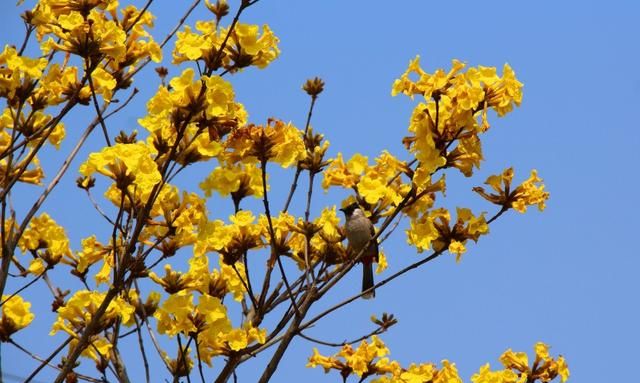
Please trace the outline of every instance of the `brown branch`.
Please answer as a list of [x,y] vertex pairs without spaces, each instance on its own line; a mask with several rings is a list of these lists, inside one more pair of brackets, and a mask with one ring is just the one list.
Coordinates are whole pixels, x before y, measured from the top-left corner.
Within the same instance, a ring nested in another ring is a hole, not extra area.
[[126,29],[125,28],[125,33],[128,33],[140,20],[144,14],[148,9],[152,3],[154,1],[152,0],[148,0],[146,4],[143,7],[136,18],[130,26]]
[[[25,379],[24,383],[32,382],[34,377],[46,366],[59,370],[60,368],[54,365],[50,364],[51,360],[70,343],[73,337],[69,336],[64,342],[45,359],[42,358],[32,353],[14,341],[10,339],[8,342],[29,356],[33,359],[42,363]],[[97,383],[101,383],[103,381],[80,374],[77,375],[79,379],[91,382]]]
[[39,274],[33,279],[10,295],[6,298],[0,302],[0,307],[1,307],[7,302],[33,284],[42,277],[45,273],[44,270],[43,272]]
[[305,335],[301,330],[298,335],[303,338],[311,342],[326,346],[333,347],[342,347],[346,345],[352,345],[358,343],[371,337],[375,335],[379,335],[387,331],[387,328],[379,327],[367,334],[359,337],[355,339],[348,341],[346,340],[342,342],[331,342],[325,341]]
[[139,286],[138,285],[137,280],[134,280],[133,283],[136,289],[137,294],[138,298],[138,303],[141,308],[143,319],[143,323],[144,322],[153,344],[157,352],[164,364],[168,371],[171,372],[171,367],[165,359],[163,355],[163,351],[154,335],[153,331],[149,323],[148,318],[144,304],[141,299]]
[[196,334],[191,336],[195,338],[196,349],[196,353],[198,361],[198,369],[201,380],[202,383],[205,383],[205,380],[203,372],[202,361],[200,354],[199,348],[199,344],[197,338],[198,334]]
[[[297,187],[297,182],[302,171],[302,169],[299,164],[298,164],[290,190],[284,207],[282,212],[287,212],[293,196]],[[308,110],[303,137],[307,134],[312,116],[313,111],[317,97],[311,97],[311,102]]]
[[[93,84],[92,75],[90,74],[87,76],[91,92],[94,109],[95,109],[97,116],[96,116],[101,127],[104,135],[107,146],[111,146],[111,143],[106,125],[104,119],[102,115],[101,108],[99,107],[94,85]],[[85,59],[86,65],[86,71],[89,72],[89,63]]]
[[33,25],[29,24],[25,21],[24,24],[26,30],[25,35],[25,37],[18,52],[18,56],[22,56],[23,53],[26,48],[28,41],[31,35],[35,28]]
[[257,311],[257,303],[255,300],[255,298],[252,293],[249,285],[248,284],[248,274],[247,277],[247,281],[244,280],[234,263],[234,264],[230,265],[235,272],[237,276],[240,280],[243,286],[248,293],[249,297],[250,295],[250,300],[255,311],[256,309]]
[[103,116],[103,119],[106,120],[113,115],[119,112],[127,106],[133,98],[139,91],[137,88],[134,88],[132,92],[122,104],[117,107],[117,108]]
[[[277,264],[286,288],[289,293],[290,293],[292,305],[297,315],[299,315],[299,309],[291,292],[291,288],[289,283],[280,258],[280,254],[278,252],[275,237],[275,232],[273,225],[270,209],[266,180],[266,170],[267,160],[262,158],[261,165],[261,170],[263,194],[263,203],[268,224],[268,230],[270,239],[271,253],[271,258],[268,262],[272,262],[274,257]],[[267,294],[268,293],[270,276],[273,269],[272,265],[268,265],[259,302],[259,306],[262,307]]]
[[278,347],[266,367],[258,382],[259,383],[266,383],[270,380],[278,366],[285,352],[288,348],[290,343],[299,331],[299,327],[304,317],[313,303],[317,300],[316,290],[313,286],[304,296],[302,306],[301,304],[299,314],[293,320],[287,331],[283,336]]
[[[141,352],[145,373],[145,381],[148,383],[150,382],[150,371],[148,361],[144,347],[142,335],[140,323],[135,313],[134,313],[133,317],[135,322],[136,327],[135,330],[137,334],[139,348]],[[141,304],[142,310],[144,310],[144,306],[145,305]]]

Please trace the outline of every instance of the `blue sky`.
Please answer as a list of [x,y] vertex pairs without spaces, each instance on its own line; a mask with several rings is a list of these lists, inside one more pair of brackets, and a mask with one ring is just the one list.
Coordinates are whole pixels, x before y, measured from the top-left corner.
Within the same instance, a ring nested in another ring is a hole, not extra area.
[[[499,355],[508,348],[531,353],[536,340],[552,344],[552,353],[566,356],[575,382],[625,381],[638,356],[640,312],[638,301],[640,261],[632,244],[638,229],[638,173],[640,136],[636,115],[640,99],[640,77],[638,70],[639,5],[633,1],[529,2],[399,2],[262,0],[245,13],[243,22],[268,23],[281,40],[282,56],[266,70],[251,69],[231,78],[239,101],[245,104],[252,122],[260,123],[272,116],[303,126],[309,99],[299,88],[306,78],[320,75],[326,83],[311,124],[331,141],[330,155],[342,152],[348,157],[357,152],[373,157],[385,149],[400,155],[413,102],[403,97],[390,97],[390,85],[417,53],[426,71],[449,66],[453,57],[474,65],[498,66],[508,62],[525,85],[523,105],[505,118],[495,119],[484,141],[485,163],[470,180],[455,172],[448,173],[447,208],[462,205],[491,212],[492,208],[469,190],[508,166],[515,166],[517,180],[524,180],[532,167],[538,170],[552,196],[544,213],[533,210],[523,216],[512,211],[491,226],[491,234],[470,248],[459,265],[446,255],[378,291],[374,301],[359,301],[310,330],[308,335],[336,342],[370,331],[369,315],[390,312],[401,322],[382,337],[400,363],[452,360],[466,380],[486,361],[497,367]],[[82,153],[44,209],[66,227],[76,249],[81,237],[106,230],[74,182],[79,161],[102,142],[97,130],[91,146]],[[295,340],[273,381],[339,381],[338,374],[326,378],[321,369],[310,370],[304,367],[313,345],[304,340]],[[135,120],[144,114],[144,103],[158,85],[151,66],[134,83],[143,91],[112,125],[129,132],[137,128]],[[392,271],[419,258],[406,244],[403,232],[398,231],[384,245]],[[158,16],[155,36],[159,41],[188,3],[156,1],[150,10]],[[23,33],[16,8],[7,5],[0,16],[0,43],[20,44]],[[35,365],[9,345],[2,344],[3,371],[24,377]],[[29,337],[26,331],[15,339],[44,355],[57,345],[47,337],[50,320]],[[37,315],[47,316],[50,297],[42,284],[23,295],[35,303]],[[65,120],[70,137],[62,147],[69,149],[85,125],[88,114]],[[316,215],[326,205],[339,204],[343,192],[318,193],[313,204]],[[240,382],[252,382],[266,360],[259,358],[238,371]],[[358,288],[359,274],[346,279],[330,299],[351,296]],[[275,198],[284,198],[279,190],[287,189],[291,174],[278,173],[272,181]],[[184,183],[194,185],[206,176],[207,167],[196,167],[185,174]],[[18,206],[30,204],[39,190],[25,187],[15,201]],[[230,207],[211,206],[212,214],[225,218]],[[52,154],[46,164],[52,173],[62,157]],[[209,17],[202,6],[188,21]],[[292,211],[301,214],[302,197],[296,200]],[[141,369],[134,366],[131,374],[141,377]],[[170,76],[180,73],[170,67]]]

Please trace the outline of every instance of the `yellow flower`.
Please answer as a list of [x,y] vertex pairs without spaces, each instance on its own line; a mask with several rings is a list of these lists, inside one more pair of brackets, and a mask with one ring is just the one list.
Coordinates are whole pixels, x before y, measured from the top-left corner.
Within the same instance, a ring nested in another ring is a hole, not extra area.
[[[225,197],[232,193],[237,193],[243,197],[248,196],[254,196],[260,199],[263,195],[262,177],[261,170],[253,164],[239,164],[226,167],[216,167],[209,175],[199,186],[204,192],[206,197],[210,197],[215,189],[221,196]],[[266,189],[269,190],[269,184]]]
[[91,74],[92,81],[94,86],[94,90],[96,94],[101,94],[105,101],[109,102],[117,83],[111,74],[104,70],[103,68],[99,67],[94,70]]
[[383,179],[377,178],[373,178],[371,173],[370,173],[363,176],[357,186],[360,193],[363,197],[367,203],[372,204],[376,203],[387,195],[387,188],[386,184]]
[[226,307],[221,303],[220,298],[212,297],[204,293],[200,298],[197,307],[198,312],[202,313],[207,323],[212,324],[219,320],[228,320],[227,316]]
[[[91,337],[91,341],[89,346],[85,348],[81,354],[83,356],[98,362],[103,358],[109,359],[110,352],[113,346],[109,341],[102,336],[95,335]],[[76,338],[70,343],[70,347],[75,347],[78,342]]]
[[526,212],[527,206],[530,205],[536,205],[541,212],[546,208],[546,201],[549,197],[549,192],[544,191],[544,184],[542,184],[542,179],[538,177],[536,170],[532,170],[530,178],[525,181],[515,189],[515,195],[511,204],[514,209],[519,212],[522,213]]
[[536,356],[536,360],[539,364],[539,362],[544,362],[550,360],[551,358],[549,354],[549,346],[542,342],[537,342],[534,347]]
[[181,63],[183,57],[189,60],[196,60],[202,57],[203,51],[210,47],[210,42],[203,36],[193,32],[189,26],[185,26],[185,30],[176,32],[177,38],[174,51],[174,63]]
[[226,265],[222,260],[221,256],[219,260],[220,266],[220,276],[225,283],[227,290],[233,294],[235,300],[239,302],[243,299],[246,292],[245,285],[242,280],[246,281],[246,275],[244,265],[240,262],[235,263],[235,271],[233,266]]
[[4,302],[2,309],[2,316],[0,320],[0,341],[7,341],[12,334],[28,326],[33,320],[35,316],[34,314],[30,312],[31,303],[24,301],[18,294],[11,297],[7,295],[2,295],[2,302]]
[[446,158],[442,156],[441,151],[436,148],[433,133],[435,130],[434,120],[424,112],[425,104],[419,104],[414,110],[410,123],[409,130],[414,134],[413,143],[411,147],[411,151],[416,153],[416,158],[420,163],[420,167],[424,167],[429,174],[433,173],[437,168],[446,164]]
[[359,182],[360,176],[368,165],[367,162],[367,157],[357,154],[356,154],[349,160],[347,164],[344,163],[342,153],[338,153],[336,157],[330,163],[323,173],[324,176],[322,186],[325,190],[332,186],[341,186],[345,188],[350,188],[354,186]]
[[435,383],[462,383],[462,381],[458,374],[457,368],[454,363],[450,363],[450,362],[446,360],[441,360],[442,368],[437,372],[436,377],[433,381]]
[[557,363],[558,373],[561,377],[561,382],[564,383],[569,378],[570,374],[565,358],[563,356],[559,356],[556,361]]
[[157,329],[159,333],[174,336],[179,333],[187,334],[196,331],[197,329],[190,317],[195,309],[193,302],[193,294],[184,290],[171,294],[155,312],[154,316],[158,321],[158,327]]
[[313,347],[313,354],[308,360],[306,367],[313,368],[320,366],[324,368],[325,372],[327,372],[331,369],[336,369],[340,370],[343,366],[341,362],[337,358],[333,357],[327,357],[320,354],[317,348]]
[[527,354],[523,352],[518,352],[516,353],[509,349],[500,356],[500,360],[506,369],[515,369],[521,372],[526,372],[529,370],[528,359]]
[[9,45],[5,45],[3,52],[0,53],[0,67],[5,67],[0,70],[0,94],[6,94],[13,97],[14,92],[18,87],[23,79],[27,78],[34,79],[39,79],[48,63],[46,58],[33,59],[25,56],[19,56],[16,48]]
[[264,161],[272,161],[278,163],[284,168],[295,165],[300,161],[306,158],[307,152],[302,137],[302,132],[293,125],[276,119],[270,119],[266,126],[253,125],[249,125],[239,128],[232,132],[226,143],[227,151],[227,159],[234,163],[241,161],[245,163],[252,163]]
[[88,267],[96,263],[100,260],[105,259],[107,255],[111,253],[111,248],[105,246],[98,242],[95,235],[89,237],[82,240],[82,250],[77,252],[78,263],[76,268],[79,273],[84,273]]
[[[57,309],[58,316],[52,327],[50,334],[53,335],[59,331],[63,331],[74,337],[84,329],[87,324],[91,321],[94,314],[105,299],[106,293],[101,293],[96,291],[78,290],[74,294],[65,304]],[[120,319],[125,326],[131,326],[134,322],[133,316],[136,309],[120,297],[116,297],[111,301],[101,319],[101,324],[106,327],[113,323],[116,319]]]
[[489,105],[497,112],[499,116],[502,116],[509,112],[513,109],[513,105],[520,106],[522,99],[522,90],[523,84],[518,81],[513,70],[508,64],[504,64],[503,71],[503,77],[499,80],[489,86],[488,94],[487,97]]
[[97,172],[110,178],[123,187],[129,187],[132,192],[144,202],[147,200],[153,188],[162,179],[157,166],[152,157],[152,151],[144,142],[137,142],[139,143],[127,144],[118,143],[110,147],[103,148],[101,152],[90,154],[88,159],[80,167],[80,173],[85,176],[90,176]]
[[46,269],[46,266],[41,258],[36,258],[31,261],[28,270],[31,274],[38,276],[42,275]]
[[431,248],[431,242],[440,236],[433,222],[433,218],[428,215],[424,215],[421,217],[410,220],[410,228],[406,231],[408,243],[416,247],[419,253]]
[[376,274],[381,274],[381,273],[388,268],[387,258],[384,252],[383,251],[379,251],[377,265],[376,271],[375,269]]
[[473,190],[492,203],[512,208],[521,213],[526,212],[528,206],[532,205],[536,205],[540,211],[544,210],[549,196],[549,192],[544,191],[544,184],[542,184],[542,179],[538,177],[536,170],[532,170],[529,178],[520,185],[513,189],[511,183],[514,175],[513,168],[508,168],[500,175],[493,175],[487,178],[485,184],[489,185],[496,193],[487,193],[483,187],[474,187]]
[[483,157],[480,138],[474,134],[460,140],[459,143],[454,150],[449,153],[447,157],[448,163],[452,166],[458,168],[465,176],[470,177],[473,173],[473,169],[474,167],[479,169],[481,161],[484,159]]
[[[63,227],[59,225],[46,213],[42,213],[41,215],[32,219],[27,229],[19,240],[18,245],[23,252],[28,250],[35,251],[42,249],[46,249],[46,253],[40,253],[40,256],[44,257],[46,261],[52,265],[61,261],[64,257],[71,258],[71,251],[69,245],[69,240]],[[64,262],[68,263],[68,259]]]
[[454,240],[449,244],[448,251],[451,253],[456,254],[456,262],[459,262],[461,258],[462,254],[466,253],[466,249],[463,243],[455,240]]
[[473,383],[524,383],[528,380],[526,374],[523,374],[522,378],[517,374],[511,370],[507,370],[491,371],[488,363],[480,368],[479,372],[475,374],[470,378]]
[[411,364],[409,368],[399,374],[399,377],[403,383],[418,383],[429,382],[433,380],[437,373],[436,367],[432,364],[428,363],[429,364],[419,364],[421,365]]

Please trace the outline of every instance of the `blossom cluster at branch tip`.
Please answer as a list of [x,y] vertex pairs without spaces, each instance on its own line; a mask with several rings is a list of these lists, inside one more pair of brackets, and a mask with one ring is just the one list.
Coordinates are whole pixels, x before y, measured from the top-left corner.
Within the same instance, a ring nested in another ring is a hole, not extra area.
[[389,350],[379,337],[373,335],[370,342],[364,341],[355,349],[349,344],[343,346],[340,351],[332,356],[323,356],[315,347],[307,365],[312,368],[319,366],[324,368],[325,374],[335,369],[345,379],[352,374],[362,379],[369,377],[374,377],[371,383],[416,383],[421,382],[444,383],[462,383],[455,365],[446,360],[442,360],[440,369],[433,363],[417,364],[412,364],[405,369],[396,361],[388,359]]
[[[311,357],[309,357],[307,367],[315,368],[321,366],[327,374],[333,370],[338,371],[345,381],[349,376],[354,375],[358,377],[363,381],[368,377],[372,377],[371,383],[462,383],[455,365],[446,360],[442,360],[440,369],[434,363],[411,364],[406,368],[401,366],[399,362],[389,359],[389,350],[379,338],[373,335],[370,342],[364,341],[355,349],[349,344],[344,345],[339,352],[331,356],[323,356],[315,347]],[[548,346],[541,342],[535,344],[535,360],[533,365],[529,365],[526,353],[519,352],[515,353],[510,349],[501,355],[500,360],[504,366],[504,370],[492,371],[489,364],[482,366],[479,371],[470,378],[473,383],[531,383],[535,382],[548,383],[559,377],[562,383],[568,379],[569,372],[565,359],[561,356],[555,358],[549,357]]]
[[5,342],[9,340],[11,336],[18,331],[23,329],[31,323],[36,316],[30,311],[31,303],[23,300],[19,295],[10,296],[8,295],[1,295],[1,301],[3,302],[0,320],[0,342]]
[[177,39],[173,53],[173,63],[178,64],[187,61],[196,61],[203,62],[208,73],[223,68],[227,71],[233,73],[250,66],[254,66],[263,69],[279,56],[280,50],[278,46],[279,40],[267,25],[262,26],[239,23],[231,30],[227,27],[221,27],[214,21],[197,21],[195,25],[195,31],[186,25],[184,30],[177,33]]
[[534,347],[535,353],[535,359],[533,364],[529,364],[529,358],[525,352],[513,352],[510,348],[500,356],[500,360],[505,369],[492,371],[488,363],[481,367],[479,371],[470,378],[473,383],[523,383],[539,381],[545,383],[550,382],[559,377],[561,382],[568,380],[570,373],[565,358],[561,356],[554,358],[549,355],[549,346],[541,342],[537,342]]
[[518,186],[514,187],[512,185],[514,174],[513,168],[508,168],[502,174],[489,176],[484,183],[493,189],[493,193],[487,193],[483,187],[475,187],[472,189],[488,201],[501,206],[505,209],[512,208],[521,213],[526,212],[528,206],[536,205],[541,212],[546,208],[546,202],[550,195],[544,188],[543,180],[539,178],[536,170],[532,170],[529,178]]

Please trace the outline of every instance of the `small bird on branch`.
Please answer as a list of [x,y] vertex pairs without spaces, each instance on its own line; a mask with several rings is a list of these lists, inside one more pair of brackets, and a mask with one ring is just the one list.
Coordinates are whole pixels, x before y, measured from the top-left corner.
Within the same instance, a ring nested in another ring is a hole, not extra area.
[[375,229],[372,223],[357,203],[352,204],[340,209],[345,214],[346,220],[345,229],[347,238],[352,251],[353,256],[357,256],[364,247],[369,243],[368,247],[363,253],[359,261],[363,264],[362,290],[364,293],[362,297],[365,299],[370,299],[375,297],[373,274],[373,262],[378,262],[379,249],[377,240],[371,240],[375,234]]

